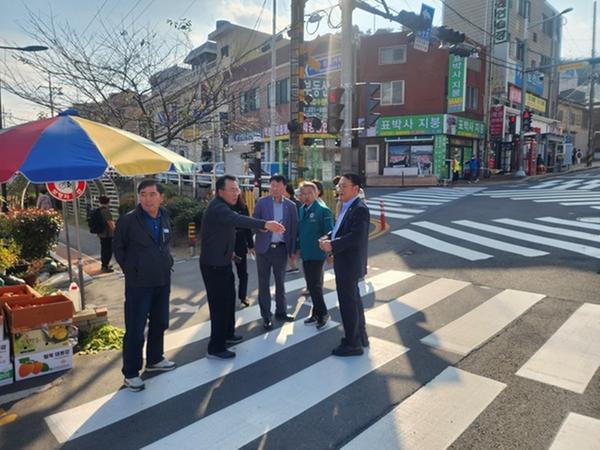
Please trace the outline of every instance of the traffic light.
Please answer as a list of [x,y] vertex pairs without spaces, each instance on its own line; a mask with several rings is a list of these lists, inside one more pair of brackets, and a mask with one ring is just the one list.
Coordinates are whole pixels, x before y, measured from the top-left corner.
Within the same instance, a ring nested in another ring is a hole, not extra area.
[[406,27],[414,31],[423,31],[428,29],[431,25],[431,21],[427,18],[421,15],[403,10],[399,13],[397,17],[397,21]]
[[345,89],[340,87],[336,88],[330,88],[328,92],[328,133],[333,134],[338,134],[343,127],[344,121],[341,117],[342,112],[344,108],[344,104],[342,103],[342,99]]
[[513,135],[516,134],[516,116],[512,115],[510,115],[508,121],[509,119],[509,125],[508,130],[509,134]]
[[470,57],[472,54],[477,52],[476,48],[468,44],[463,43],[459,43],[461,44],[452,45],[449,50],[449,52],[458,56],[465,57]]
[[523,121],[523,131],[526,132],[530,131],[531,129],[532,114],[531,111],[526,109],[527,110],[524,110],[522,119]]
[[451,28],[445,26],[440,27],[433,28],[433,34],[439,41],[454,45],[459,44],[464,42],[465,38],[465,34],[457,31]]
[[378,107],[380,103],[380,84],[367,82],[365,91],[366,95],[365,103],[366,113],[366,117],[365,128],[368,128],[374,126],[381,114],[374,112],[374,109]]

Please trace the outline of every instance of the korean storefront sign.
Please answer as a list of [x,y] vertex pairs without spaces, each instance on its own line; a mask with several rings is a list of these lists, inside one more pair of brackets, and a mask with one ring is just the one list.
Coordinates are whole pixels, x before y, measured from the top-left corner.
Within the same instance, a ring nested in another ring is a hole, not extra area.
[[310,95],[313,99],[309,105],[305,106],[305,117],[318,117],[324,121],[327,115],[328,95],[328,85],[326,77],[305,78],[305,84],[306,86],[304,90],[305,95]]
[[495,0],[493,14],[494,12],[494,36],[493,34],[495,44],[500,44],[508,42],[509,19],[509,15],[508,0]]
[[449,57],[448,84],[448,107],[447,109],[449,113],[462,112],[465,110],[466,78],[467,73],[466,66],[466,58],[452,54],[450,54]]
[[[546,109],[547,101],[543,98],[537,96],[527,91],[525,102],[525,106],[527,107],[543,113]],[[522,96],[521,95],[521,90],[517,87],[513,85],[509,85],[509,93],[508,97],[510,102],[520,104]]]
[[485,126],[483,122],[456,116],[447,115],[447,123],[454,122],[455,128],[453,127],[447,131],[447,134],[482,139],[485,135]]
[[425,135],[442,134],[444,130],[443,119],[443,114],[434,114],[432,115],[414,115],[400,116],[380,117],[376,124],[377,136],[390,136],[413,135]]
[[504,120],[504,105],[495,105],[491,107],[490,116],[490,136],[503,136]]

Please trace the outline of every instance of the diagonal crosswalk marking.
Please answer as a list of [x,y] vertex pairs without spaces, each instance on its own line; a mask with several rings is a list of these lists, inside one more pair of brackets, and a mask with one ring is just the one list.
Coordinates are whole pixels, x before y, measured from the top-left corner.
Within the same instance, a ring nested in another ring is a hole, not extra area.
[[528,257],[534,257],[547,255],[547,252],[537,250],[481,236],[471,233],[464,232],[457,229],[436,224],[431,222],[422,221],[420,222],[413,222],[412,224],[456,238],[461,239],[487,247]]
[[511,230],[468,220],[459,220],[452,223],[476,229],[480,231],[486,231],[497,234],[506,236],[511,238],[548,246],[558,248],[591,257],[600,259],[600,248],[573,243],[556,239],[543,237],[538,235]]
[[343,450],[386,449],[444,449],[450,446],[506,387],[504,383],[470,373],[454,367],[448,367],[432,380],[401,403],[389,413],[343,447]]
[[[393,212],[409,213],[416,214],[426,212],[423,209],[407,208],[398,207],[391,203],[386,201],[384,204],[384,208]],[[380,209],[380,202],[376,201],[367,201],[366,203],[370,208],[376,209]]]
[[[411,214],[401,214],[393,212],[391,212],[387,209],[385,209],[385,216],[389,218],[401,219],[405,219],[413,217],[413,215]],[[372,216],[379,217],[381,213],[381,209],[377,208],[373,208],[372,206],[369,206],[370,214]]]
[[[225,361],[216,361],[204,358],[182,366],[171,372],[146,380],[146,390],[139,392],[133,392],[123,389],[78,406],[49,416],[45,418],[47,425],[60,443],[77,438],[117,422],[157,404],[238,370],[315,336],[314,327],[305,327],[301,320],[289,323],[285,323],[282,327],[244,342],[236,346],[236,358]],[[337,326],[334,321],[331,326]]]
[[392,232],[392,233],[401,237],[412,241],[420,245],[445,253],[457,256],[467,260],[474,261],[492,258],[493,256],[488,254],[464,248],[429,236],[409,229],[401,229]]
[[560,183],[563,180],[549,180],[551,181],[546,181],[539,184],[535,186],[530,187],[529,189],[545,189],[549,187],[553,186]]
[[402,199],[401,203],[404,204],[416,205],[427,206],[435,206],[442,205],[444,202],[430,200],[426,201],[425,200],[421,201],[422,200],[406,199]]
[[600,366],[600,305],[586,303],[576,310],[550,338],[517,372],[518,376],[557,386],[580,394],[584,392],[589,382]]
[[569,237],[596,242],[600,242],[600,236],[595,234],[558,227],[553,227],[529,222],[506,218],[501,219],[495,219],[494,222],[525,228],[534,231],[541,231],[546,233]]
[[567,206],[585,206],[600,205],[600,201],[585,201],[581,202],[577,201],[579,202],[561,202],[560,205]]
[[600,436],[600,420],[598,419],[571,412],[564,421],[549,450],[570,450],[574,449],[581,450],[596,450],[599,448]]
[[[180,394],[238,370],[315,336],[314,327],[306,327],[301,319],[290,323],[285,323],[282,327],[244,342],[236,346],[236,358],[230,361],[212,361],[204,358],[179,367],[174,371],[146,380],[146,390],[137,393],[121,390],[75,407],[46,417],[46,422],[58,441],[62,443],[89,433],[128,417]],[[364,296],[390,286],[415,275],[414,273],[390,270],[368,278],[359,284],[360,295]],[[323,296],[328,309],[334,308],[338,301],[336,292],[331,292]],[[176,346],[187,345],[190,341],[179,341]],[[206,322],[203,326],[208,328],[210,334],[210,323]],[[255,320],[261,317],[257,308]],[[337,326],[336,322],[329,322],[331,327]],[[180,332],[185,333],[185,329]]]
[[[200,442],[203,448],[239,448],[296,416],[347,386],[408,351],[405,347],[372,337],[371,344],[365,355],[357,358],[342,358],[331,356],[261,391],[212,414],[165,437],[144,448],[149,449],[175,448],[180,449],[197,449]],[[231,431],[234,423],[235,430]]]
[[470,285],[471,283],[451,279],[441,278],[398,298],[387,303],[371,309],[365,313],[365,319],[367,324],[383,328],[385,328],[427,308],[461,290]]
[[581,184],[584,180],[578,179],[574,180],[568,181],[562,183],[554,189],[564,190],[572,188],[577,186]]
[[453,352],[465,356],[486,342],[545,296],[546,295],[508,289],[501,292],[464,315],[420,340],[425,344]]
[[583,204],[587,204],[588,202],[592,202],[600,200],[600,194],[596,195],[588,195],[582,196],[584,195],[570,196],[564,195],[564,196],[542,199],[538,199],[532,200],[536,203],[548,203],[569,202],[573,202]]
[[582,222],[575,220],[569,220],[552,217],[539,217],[541,218],[536,218],[536,220],[545,222],[558,224],[571,226],[588,229],[592,230],[596,230],[600,231],[600,224],[589,223],[587,222]]

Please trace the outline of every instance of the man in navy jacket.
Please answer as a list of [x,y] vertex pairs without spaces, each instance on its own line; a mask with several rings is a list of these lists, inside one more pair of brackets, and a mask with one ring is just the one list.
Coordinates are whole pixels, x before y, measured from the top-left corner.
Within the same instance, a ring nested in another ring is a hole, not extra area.
[[259,304],[264,328],[268,330],[272,328],[270,276],[272,269],[275,280],[275,299],[276,305],[275,318],[282,321],[293,321],[294,317],[286,313],[285,286],[284,288],[285,274],[288,258],[294,256],[296,249],[298,213],[296,205],[291,201],[283,196],[286,186],[286,179],[281,175],[273,175],[270,180],[270,195],[259,199],[256,204],[253,214],[254,219],[273,220],[282,224],[285,228],[285,233],[260,232],[256,234],[255,243],[256,260],[259,283]]
[[337,356],[354,356],[363,354],[363,348],[369,345],[365,324],[364,310],[359,290],[359,280],[365,276],[367,269],[368,238],[370,219],[369,209],[359,196],[361,185],[360,177],[354,173],[347,173],[342,176],[338,184],[339,198],[342,203],[340,214],[329,239],[321,240],[320,245],[321,249],[333,256],[334,268],[338,298],[345,334],[340,345],[331,352]]
[[161,206],[163,199],[163,187],[152,179],[145,179],[138,186],[139,203],[134,210],[124,215],[117,221],[114,239],[114,254],[125,275],[125,326],[126,330],[123,343],[123,365],[122,372],[125,378],[124,383],[130,391],[139,391],[144,389],[144,382],[139,376],[143,361],[144,331],[148,321],[148,331],[146,353],[146,371],[167,371],[175,368],[175,363],[165,358],[163,354],[164,332],[169,327],[169,302],[171,278],[171,270],[173,262],[169,247],[171,225],[167,210]]
[[230,175],[225,175],[216,180],[216,195],[209,204],[203,215],[201,231],[201,243],[200,268],[206,289],[211,319],[211,335],[208,347],[208,358],[227,359],[235,357],[235,353],[226,349],[226,344],[234,344],[241,341],[241,336],[234,335],[235,313],[235,281],[232,267],[232,263],[235,247],[235,240],[236,228],[246,228],[257,229],[280,233],[286,232],[284,226],[275,221],[255,219],[237,213],[231,208],[237,201],[240,191],[236,178]]

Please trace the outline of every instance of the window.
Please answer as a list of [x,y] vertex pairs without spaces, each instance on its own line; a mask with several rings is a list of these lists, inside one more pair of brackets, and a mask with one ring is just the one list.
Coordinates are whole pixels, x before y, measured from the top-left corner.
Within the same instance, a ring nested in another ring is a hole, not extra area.
[[466,108],[472,110],[477,110],[478,106],[479,88],[471,86],[467,86],[466,93]]
[[377,162],[379,158],[378,159],[379,153],[379,146],[377,145],[367,145],[366,148],[366,156],[367,162]]
[[519,61],[523,61],[524,53],[524,42],[518,39],[516,41],[516,59]]
[[537,42],[538,41],[537,37],[537,33],[535,32],[533,32],[532,38],[533,42]]
[[[290,91],[289,78],[281,80],[276,81],[276,95],[275,99],[277,104],[275,105],[288,104],[290,99]],[[267,86],[267,108],[270,108],[271,104],[271,82]]]
[[547,35],[551,37],[553,36],[553,31],[555,19],[549,20],[548,21],[549,17],[544,14],[542,14],[542,22],[543,20],[542,26],[543,32]]
[[552,58],[545,55],[541,55],[541,64],[542,66],[551,65],[552,63]]
[[394,64],[398,64],[406,62],[406,45],[401,45],[399,46],[387,47],[383,47],[379,48],[379,65]]
[[400,105],[404,104],[404,80],[396,80],[398,81],[382,82],[381,87],[381,105]]
[[518,10],[518,14],[523,17],[525,18],[529,17],[530,7],[530,1],[528,0],[519,0]]
[[221,57],[228,57],[229,55],[229,46],[227,45],[222,47],[221,48]]
[[254,88],[250,90],[245,92],[240,95],[240,112],[243,113],[260,110],[260,103],[259,88]]
[[560,121],[564,120],[563,119],[563,110],[559,110],[557,115],[557,119]]

